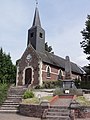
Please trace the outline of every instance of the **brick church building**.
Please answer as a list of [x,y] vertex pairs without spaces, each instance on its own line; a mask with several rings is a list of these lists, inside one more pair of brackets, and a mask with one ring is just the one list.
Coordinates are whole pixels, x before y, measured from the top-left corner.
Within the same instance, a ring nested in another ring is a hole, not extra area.
[[[28,31],[28,38],[26,50],[24,52],[22,56],[18,61],[17,59],[17,68],[16,85],[19,86],[26,85],[30,85],[30,84],[34,86],[38,85],[42,86],[43,82],[44,81],[48,80],[53,81],[51,80],[65,79],[65,62],[66,60],[58,56],[51,53],[49,53],[46,51],[45,50],[45,32],[41,25],[39,14],[38,8],[36,6],[34,18],[32,26]],[[71,64],[72,79],[81,78],[84,72],[83,71],[78,65],[72,62],[70,62]]]

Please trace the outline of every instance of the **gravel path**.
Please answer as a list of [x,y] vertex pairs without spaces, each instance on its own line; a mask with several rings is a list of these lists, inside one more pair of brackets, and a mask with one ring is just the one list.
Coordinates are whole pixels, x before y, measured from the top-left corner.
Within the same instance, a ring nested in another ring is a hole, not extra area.
[[23,116],[17,114],[5,113],[0,113],[0,120],[42,120],[40,118],[36,118]]

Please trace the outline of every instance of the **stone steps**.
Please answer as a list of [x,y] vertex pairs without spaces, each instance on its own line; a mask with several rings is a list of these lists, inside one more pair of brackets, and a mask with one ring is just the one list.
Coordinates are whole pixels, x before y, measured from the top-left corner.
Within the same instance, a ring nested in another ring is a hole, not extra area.
[[15,102],[18,102],[22,100],[22,97],[20,96],[8,96],[7,99],[8,100]]
[[70,120],[69,116],[50,116],[50,115],[46,117],[46,120]]
[[69,112],[48,112],[47,115],[49,115],[56,116],[54,115],[61,116],[68,116],[69,114]]
[[0,108],[0,113],[18,113],[18,110],[17,109],[13,110],[9,110],[5,109],[7,110],[3,109],[5,110],[1,109]]
[[13,102],[13,100],[4,100],[6,101],[2,104],[18,104],[18,102]]
[[67,106],[63,106],[57,105],[59,106],[55,105],[51,105],[50,108],[55,108],[59,109],[57,108],[63,109],[67,109]]
[[0,107],[13,107],[11,106],[15,107],[18,107],[20,105],[16,104],[4,104]]
[[15,106],[4,106],[6,107],[2,106],[1,107],[0,106],[1,110],[16,110],[17,108],[17,106],[13,107]]
[[25,91],[27,88],[23,87],[11,87],[8,92],[8,94],[7,98],[3,104],[1,105],[0,109],[0,113],[7,113],[5,112],[10,113],[14,113],[18,112],[18,108],[20,103],[22,99],[22,96]]
[[63,106],[65,107],[61,106],[49,106],[51,107],[47,110],[46,111],[43,115],[43,119],[41,120],[70,120],[69,114],[70,116],[70,112],[68,108],[68,107]]
[[18,95],[16,96],[22,95],[27,88],[24,86],[23,87],[21,86],[19,87],[13,87],[9,90],[9,94],[7,95],[13,95],[11,96]]
[[12,98],[16,98],[14,97],[18,98],[22,97],[22,95],[8,95],[8,99],[9,97]]
[[50,109],[47,111],[52,112],[64,112],[64,113],[68,112],[68,110],[62,109]]

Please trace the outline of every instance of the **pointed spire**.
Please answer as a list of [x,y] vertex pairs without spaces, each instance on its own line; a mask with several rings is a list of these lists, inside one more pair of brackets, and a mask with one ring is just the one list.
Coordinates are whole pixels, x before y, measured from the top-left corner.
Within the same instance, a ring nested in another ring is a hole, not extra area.
[[35,13],[33,23],[32,27],[33,26],[40,26],[41,28],[41,24],[39,14],[38,8],[36,6]]

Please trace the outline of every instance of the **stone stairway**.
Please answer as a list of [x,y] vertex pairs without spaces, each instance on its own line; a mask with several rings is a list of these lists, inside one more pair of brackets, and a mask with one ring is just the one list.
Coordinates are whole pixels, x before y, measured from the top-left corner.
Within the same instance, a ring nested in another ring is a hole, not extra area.
[[4,112],[9,113],[11,112],[12,113],[18,112],[18,108],[20,101],[21,103],[23,93],[24,93],[27,88],[25,86],[15,87],[11,86],[13,87],[9,87],[11,88],[9,89],[7,98],[4,102],[0,107],[0,113],[6,113]]
[[70,115],[70,111],[67,107],[61,106],[50,106],[50,108],[44,112],[42,120],[71,120],[69,116]]

